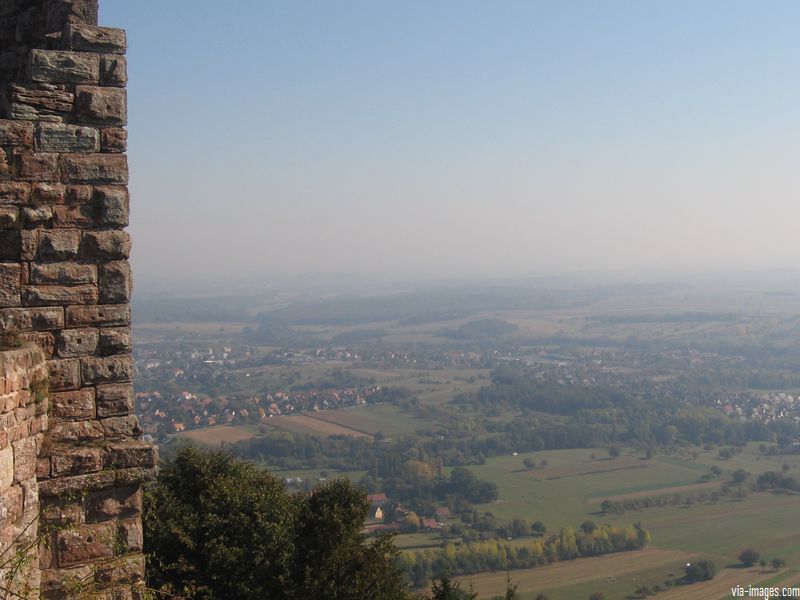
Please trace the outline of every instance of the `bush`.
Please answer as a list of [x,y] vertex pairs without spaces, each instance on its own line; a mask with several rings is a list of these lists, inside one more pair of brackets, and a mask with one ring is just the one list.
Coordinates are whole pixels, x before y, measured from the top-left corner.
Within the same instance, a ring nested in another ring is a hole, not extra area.
[[760,553],[756,549],[752,548],[747,548],[740,553],[738,557],[739,561],[746,567],[750,567],[758,563],[761,558]]

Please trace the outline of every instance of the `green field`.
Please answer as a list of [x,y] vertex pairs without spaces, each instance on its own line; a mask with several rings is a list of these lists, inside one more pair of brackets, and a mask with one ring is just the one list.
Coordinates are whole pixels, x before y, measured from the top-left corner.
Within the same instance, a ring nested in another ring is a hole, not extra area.
[[[500,497],[496,502],[476,507],[506,520],[515,517],[543,521],[551,533],[566,525],[577,526],[586,519],[623,526],[639,521],[651,532],[653,540],[649,550],[588,559],[511,573],[525,600],[544,590],[551,600],[585,599],[593,591],[603,591],[607,600],[624,600],[640,585],[664,587],[665,580],[682,574],[682,561],[711,558],[720,572],[713,583],[684,586],[658,594],[658,598],[694,600],[723,598],[733,584],[749,585],[771,577],[789,581],[797,577],[796,568],[800,567],[800,528],[796,525],[800,507],[800,495],[749,492],[745,499],[735,500],[725,497],[715,503],[650,508],[611,516],[600,513],[600,503],[607,498],[623,499],[679,493],[716,492],[736,468],[748,471],[752,482],[761,472],[780,469],[785,462],[792,472],[800,468],[800,456],[772,457],[761,455],[755,443],[750,445],[740,454],[728,460],[719,460],[717,452],[697,450],[697,456],[657,456],[649,460],[630,450],[618,458],[610,460],[603,449],[547,451],[491,458],[484,465],[469,467],[478,477],[496,482]],[[768,561],[777,556],[786,560],[790,568],[779,574],[736,568],[738,552],[749,546],[757,548]],[[488,596],[504,587],[506,573],[488,573],[468,577],[477,591]],[[619,557],[625,577],[605,581],[614,571],[602,561],[614,561]],[[714,465],[723,469],[722,475],[707,481],[700,478]],[[547,466],[526,470],[522,463],[527,456]]]

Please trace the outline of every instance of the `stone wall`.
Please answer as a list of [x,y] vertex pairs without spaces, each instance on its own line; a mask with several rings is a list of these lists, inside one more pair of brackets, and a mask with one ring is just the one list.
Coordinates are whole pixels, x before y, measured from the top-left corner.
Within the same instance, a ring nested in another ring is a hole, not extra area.
[[97,27],[97,0],[0,0],[0,330],[36,343],[45,356],[49,377],[49,424],[38,453],[37,471],[42,535],[48,538],[39,554],[44,598],[79,597],[74,585],[116,588],[114,598],[131,594],[118,591],[142,580],[141,483],[152,475],[156,458],[152,446],[143,442],[133,410],[130,316],[131,273],[128,261],[131,240],[126,232],[129,205],[126,148],[126,38],[124,30]]
[[36,475],[37,453],[43,443],[43,433],[47,427],[47,386],[48,374],[43,353],[36,345],[28,344],[21,348],[0,352],[0,580],[7,589],[21,598],[38,598],[40,579],[37,548],[39,505]]

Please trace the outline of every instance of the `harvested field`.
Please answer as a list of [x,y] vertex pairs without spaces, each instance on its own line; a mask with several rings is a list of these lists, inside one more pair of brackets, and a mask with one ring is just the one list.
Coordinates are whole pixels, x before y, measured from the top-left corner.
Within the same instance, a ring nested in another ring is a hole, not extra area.
[[223,444],[232,444],[255,437],[257,434],[255,429],[250,427],[234,426],[225,425],[189,431],[179,434],[177,437],[189,439],[201,444],[212,446]]
[[299,433],[328,436],[337,435],[347,435],[355,437],[370,437],[369,434],[323,420],[305,415],[294,415],[290,416],[277,417],[270,419],[270,424],[277,428],[295,433]]
[[380,431],[385,431],[385,427],[378,423],[365,417],[358,413],[358,409],[351,409],[347,410],[333,410],[306,415],[311,418],[341,426],[370,436]]

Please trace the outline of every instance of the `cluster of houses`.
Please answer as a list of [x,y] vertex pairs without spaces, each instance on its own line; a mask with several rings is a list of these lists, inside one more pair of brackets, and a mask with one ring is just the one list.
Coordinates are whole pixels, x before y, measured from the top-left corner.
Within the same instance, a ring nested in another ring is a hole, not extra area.
[[[436,508],[433,515],[420,518],[411,511],[398,503],[393,503],[383,492],[367,495],[370,506],[369,519],[364,529],[365,534],[374,534],[385,531],[400,531],[412,528],[419,531],[434,531],[441,530],[452,518],[449,508],[445,506],[440,506]],[[387,515],[388,511],[393,511],[393,515]]]
[[737,393],[728,393],[715,399],[715,405],[729,416],[744,421],[756,421],[766,423],[783,419],[788,417],[800,423],[800,396],[785,392],[741,392]]
[[247,396],[232,395],[213,398],[183,391],[171,397],[156,390],[136,394],[137,409],[145,433],[153,435],[176,433],[192,429],[227,424],[255,424],[265,422],[271,417],[365,405],[371,395],[381,390],[381,386],[373,385],[359,389],[355,388],[290,392],[278,392]]

